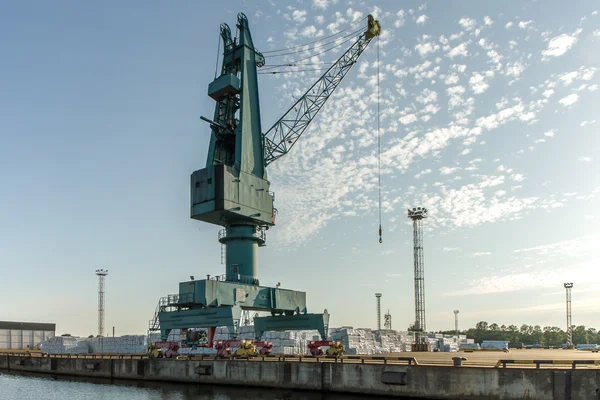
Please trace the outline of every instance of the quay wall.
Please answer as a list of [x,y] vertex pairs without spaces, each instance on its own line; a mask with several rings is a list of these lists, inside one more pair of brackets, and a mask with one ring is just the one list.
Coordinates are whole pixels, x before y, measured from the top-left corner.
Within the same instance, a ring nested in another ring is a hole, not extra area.
[[35,357],[8,355],[0,355],[0,370],[46,373],[56,375],[102,378],[236,385],[309,390],[315,391],[375,395],[400,396],[433,399],[520,399],[600,400],[600,369],[503,368],[397,365],[320,362],[221,360],[128,359]]

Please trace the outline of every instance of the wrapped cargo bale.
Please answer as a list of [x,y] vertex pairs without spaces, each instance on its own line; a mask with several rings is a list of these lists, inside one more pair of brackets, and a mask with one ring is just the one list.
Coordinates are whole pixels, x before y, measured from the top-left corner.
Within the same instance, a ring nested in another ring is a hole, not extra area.
[[508,341],[494,341],[484,340],[481,345],[481,348],[485,350],[508,350]]

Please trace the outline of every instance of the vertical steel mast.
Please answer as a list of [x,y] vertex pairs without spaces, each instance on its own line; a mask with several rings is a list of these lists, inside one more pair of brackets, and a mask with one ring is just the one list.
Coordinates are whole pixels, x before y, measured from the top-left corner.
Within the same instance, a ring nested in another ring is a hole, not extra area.
[[458,318],[459,310],[454,310],[455,318],[455,328],[457,339],[459,335]]
[[98,296],[98,336],[103,337],[104,335],[104,323],[105,301],[105,278],[108,274],[108,270],[99,269],[94,272],[99,277]]
[[381,330],[381,300],[382,294],[380,293],[376,293],[375,296],[376,296],[377,306],[377,330]]
[[416,343],[423,343],[423,334],[426,330],[425,321],[424,276],[423,243],[423,235],[422,220],[427,217],[427,209],[418,207],[408,211],[408,216],[413,222],[414,256],[414,276],[415,298],[415,322],[414,329],[416,333]]
[[573,283],[563,283],[566,290],[566,303],[567,333],[567,347],[572,349],[573,345],[573,332],[572,325],[571,302],[571,290],[573,287]]

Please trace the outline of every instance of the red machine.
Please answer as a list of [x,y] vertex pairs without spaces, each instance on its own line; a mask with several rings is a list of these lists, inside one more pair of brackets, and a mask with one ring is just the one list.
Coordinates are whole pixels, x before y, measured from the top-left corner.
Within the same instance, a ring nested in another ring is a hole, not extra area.
[[[321,356],[325,354],[328,356],[342,356],[345,350],[344,346],[338,341],[311,341],[308,345],[311,355],[316,356]],[[323,351],[320,346],[329,346],[325,353]]]
[[157,342],[152,344],[153,349],[162,349],[162,357],[169,358],[178,356],[177,355],[180,347],[178,342]]
[[218,341],[214,342],[214,347],[217,351],[217,357],[226,357],[231,355],[231,347],[238,347],[234,354],[237,356],[249,357],[247,356],[255,356],[259,354],[263,355],[267,355],[271,353],[273,346],[271,342],[244,340],[228,340],[224,341]]

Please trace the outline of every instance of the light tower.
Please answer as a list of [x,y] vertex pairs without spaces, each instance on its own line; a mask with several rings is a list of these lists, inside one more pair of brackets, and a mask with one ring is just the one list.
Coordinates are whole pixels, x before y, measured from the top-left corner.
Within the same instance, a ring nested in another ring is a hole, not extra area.
[[381,300],[382,294],[380,293],[376,293],[375,296],[376,296],[377,304],[377,330],[381,330]]
[[573,287],[573,283],[563,283],[566,290],[566,309],[567,315],[566,313],[567,321],[567,347],[572,349],[573,345],[573,336],[572,338],[573,333],[572,326],[571,303],[571,290]]
[[94,272],[99,277],[98,298],[98,336],[104,336],[104,293],[104,282],[105,278],[108,274],[108,270],[99,269]]
[[457,338],[457,340],[459,335],[458,322],[458,318],[459,310],[454,310],[455,318],[455,329]]
[[408,209],[408,216],[413,222],[414,260],[414,274],[415,296],[415,321],[414,330],[416,334],[416,343],[420,345],[423,341],[423,335],[426,329],[425,322],[425,309],[424,286],[424,272],[423,249],[423,233],[422,220],[427,218],[427,210],[423,207],[416,207],[418,208]]

